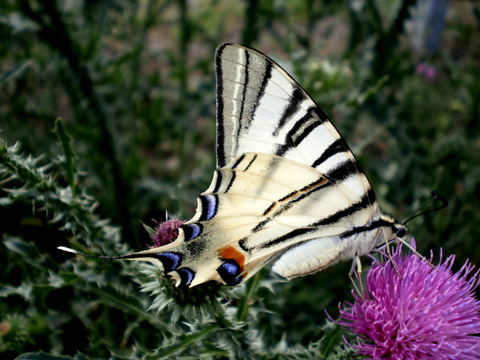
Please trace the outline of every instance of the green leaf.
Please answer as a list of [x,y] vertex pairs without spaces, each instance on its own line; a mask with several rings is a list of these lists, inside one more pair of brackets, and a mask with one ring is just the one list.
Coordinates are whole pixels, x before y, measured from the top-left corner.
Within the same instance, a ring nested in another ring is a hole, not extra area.
[[21,284],[20,286],[14,287],[0,286],[0,297],[7,297],[11,295],[18,295],[28,301],[30,298],[33,289],[32,285],[28,284]]
[[7,248],[11,251],[17,254],[26,259],[33,259],[38,257],[39,253],[37,248],[34,244],[28,243],[17,238],[10,238],[3,242]]

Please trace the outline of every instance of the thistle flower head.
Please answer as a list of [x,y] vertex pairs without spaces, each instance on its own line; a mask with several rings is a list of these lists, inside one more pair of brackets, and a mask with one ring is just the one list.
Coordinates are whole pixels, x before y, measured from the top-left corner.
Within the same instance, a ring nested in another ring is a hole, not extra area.
[[361,296],[354,293],[355,303],[346,303],[346,307],[340,309],[340,324],[350,329],[356,336],[356,344],[352,345],[358,352],[373,359],[480,359],[480,302],[475,299],[474,291],[479,283],[479,271],[468,278],[474,267],[466,262],[456,274],[452,272],[454,256],[449,256],[444,262],[434,266],[412,252],[403,257],[400,244],[387,262],[375,262],[367,275],[366,288]]
[[179,234],[178,229],[181,225],[185,223],[185,221],[177,219],[178,218],[175,218],[159,223],[156,229],[156,233],[153,237],[154,247],[158,247],[166,245],[176,240]]

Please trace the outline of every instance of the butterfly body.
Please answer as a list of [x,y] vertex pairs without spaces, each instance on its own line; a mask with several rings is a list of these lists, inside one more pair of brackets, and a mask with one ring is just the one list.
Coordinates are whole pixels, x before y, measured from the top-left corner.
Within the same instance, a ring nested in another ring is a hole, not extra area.
[[218,48],[215,59],[217,79],[217,166],[211,185],[199,198],[195,216],[179,228],[179,235],[175,241],[165,246],[118,257],[122,259],[150,261],[162,268],[166,276],[173,278],[177,285],[191,287],[212,280],[229,285],[235,285],[249,278],[265,265],[274,262],[273,271],[287,278],[314,273],[338,262],[368,253],[374,248],[395,238],[401,225],[380,212],[374,193],[363,171],[346,143],[324,113],[300,86],[275,62],[258,51],[241,45],[225,44]]

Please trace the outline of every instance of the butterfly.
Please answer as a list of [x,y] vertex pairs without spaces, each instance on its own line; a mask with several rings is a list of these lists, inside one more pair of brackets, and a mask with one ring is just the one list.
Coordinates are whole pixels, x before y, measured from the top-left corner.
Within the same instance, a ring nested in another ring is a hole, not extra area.
[[[217,49],[215,57],[217,87],[216,142],[216,169],[210,187],[197,198],[198,205],[194,217],[179,227],[177,239],[168,245],[131,254],[114,257],[118,259],[148,261],[160,267],[166,276],[174,280],[176,286],[191,287],[213,280],[228,285],[236,285],[246,280],[268,264],[273,263],[272,271],[288,279],[317,272],[343,260],[354,259],[406,233],[406,228],[380,210],[370,183],[345,141],[325,114],[298,83],[274,61],[257,50],[239,44],[224,44]],[[74,249],[62,248],[77,253]]]

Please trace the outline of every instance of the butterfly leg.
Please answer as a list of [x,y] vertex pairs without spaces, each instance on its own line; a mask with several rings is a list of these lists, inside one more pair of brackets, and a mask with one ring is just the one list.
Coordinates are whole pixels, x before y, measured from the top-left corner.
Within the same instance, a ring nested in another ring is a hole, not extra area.
[[[360,258],[357,254],[353,260],[351,269],[349,273],[349,277],[354,287],[356,292],[360,295],[362,295],[364,290],[363,288],[362,275],[362,266]],[[358,283],[360,285],[357,285],[357,281]]]
[[413,246],[405,240],[401,238],[398,238],[398,241],[402,243],[405,246],[411,251],[415,254],[419,256],[422,260],[426,261],[432,268],[435,268],[435,266],[424,256],[419,253],[414,246]]
[[[380,252],[380,257],[381,255],[382,262],[386,262],[386,259],[390,260],[393,267],[395,271],[400,278],[403,278],[392,256],[390,245],[392,242],[396,242],[397,240],[398,239],[403,243],[405,243],[405,241],[400,238],[394,238],[395,239],[386,240],[384,245],[380,246],[386,249],[386,258],[385,257],[385,252]],[[408,245],[409,249],[410,248],[412,247]]]

